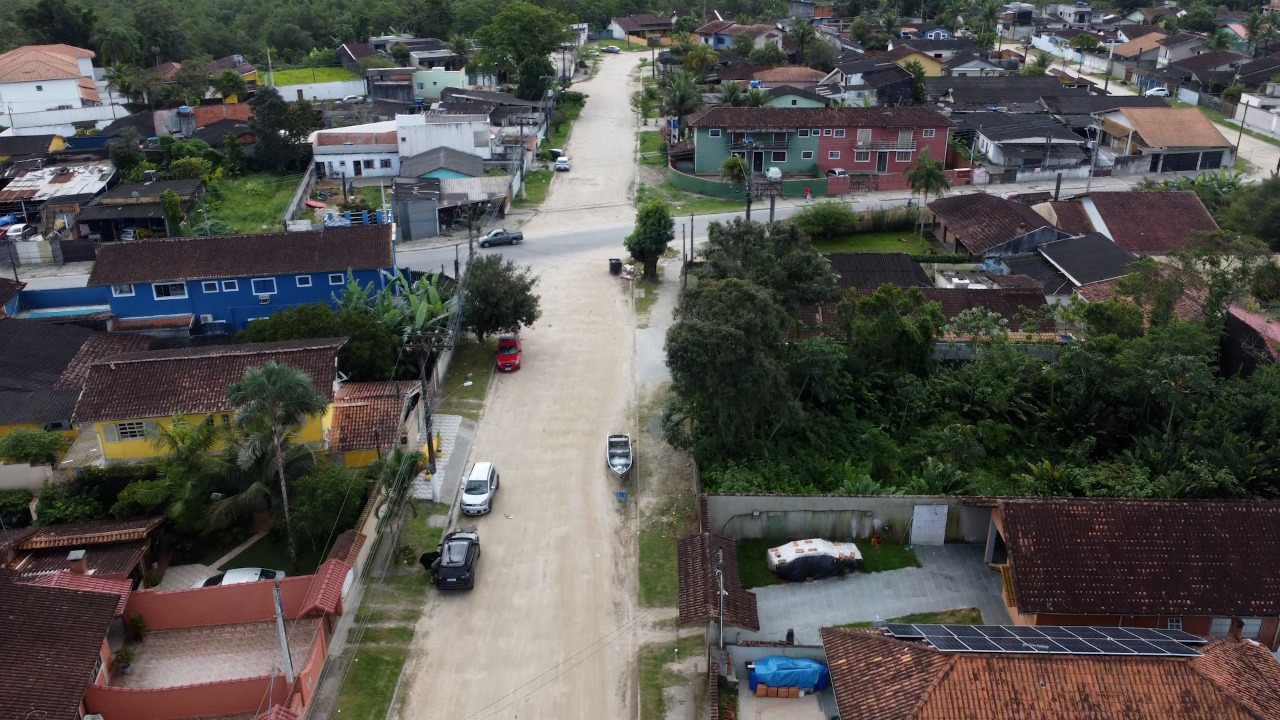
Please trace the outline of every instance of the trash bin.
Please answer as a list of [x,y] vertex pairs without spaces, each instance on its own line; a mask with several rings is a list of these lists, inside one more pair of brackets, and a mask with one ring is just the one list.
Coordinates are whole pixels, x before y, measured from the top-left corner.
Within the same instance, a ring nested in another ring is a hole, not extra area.
[[609,258],[609,272],[613,275],[621,275],[623,263],[621,259],[615,258]]

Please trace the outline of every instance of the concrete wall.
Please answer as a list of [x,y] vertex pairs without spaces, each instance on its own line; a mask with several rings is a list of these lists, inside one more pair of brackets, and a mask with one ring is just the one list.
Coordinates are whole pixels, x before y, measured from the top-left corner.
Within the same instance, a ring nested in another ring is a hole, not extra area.
[[46,110],[35,112],[17,112],[10,114],[0,114],[0,124],[12,127],[14,135],[24,136],[50,134],[73,136],[76,131],[76,123],[93,122],[99,130],[118,118],[123,118],[130,113],[122,107],[110,105],[57,110]]
[[[271,621],[275,618],[273,582],[255,582],[228,586],[172,591],[143,590],[131,593],[125,611],[126,617],[135,613],[139,614],[146,620],[148,630],[161,630]],[[293,619],[299,615],[314,575],[287,577],[281,583],[281,599],[286,619]]]
[[366,96],[367,90],[364,80],[350,80],[294,85],[277,86],[276,89],[287,103],[301,99],[314,100],[338,100],[350,95]]
[[916,505],[946,504],[949,508],[946,535],[947,542],[984,542],[987,537],[989,508],[964,507],[959,498],[916,496],[804,496],[710,495],[707,501],[712,532],[736,538],[786,538],[797,539],[814,537],[861,540],[869,538],[874,528],[888,524],[887,538],[894,542],[905,542]]
[[27,490],[34,493],[39,491],[45,482],[51,478],[53,474],[50,466],[46,465],[33,466],[25,463],[0,463],[0,491],[17,490]]
[[132,720],[169,720],[208,715],[235,715],[250,713],[288,701],[289,689],[283,675],[275,675],[169,688],[145,689],[101,686],[90,686],[85,693],[84,704],[90,713],[99,714],[106,718],[128,718]]
[[[801,658],[814,660],[826,665],[827,661],[824,649],[820,646],[799,645],[775,647],[761,647],[737,645],[727,645],[726,649],[731,659],[735,673],[740,682],[745,684],[750,680],[746,668],[747,662],[754,662],[768,656],[780,656],[792,658]],[[726,639],[729,635],[731,628],[726,628]]]

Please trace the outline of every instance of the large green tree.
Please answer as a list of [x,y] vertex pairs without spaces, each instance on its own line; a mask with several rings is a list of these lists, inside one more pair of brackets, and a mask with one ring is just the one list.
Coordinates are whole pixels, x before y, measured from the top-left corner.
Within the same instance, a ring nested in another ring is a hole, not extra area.
[[637,211],[635,229],[625,240],[624,245],[633,258],[642,264],[644,277],[652,281],[658,281],[657,263],[674,239],[674,221],[665,202],[658,200],[650,200],[641,205]]
[[539,278],[527,267],[520,267],[496,253],[473,259],[467,267],[465,282],[466,293],[463,298],[463,315],[467,329],[473,332],[482,343],[488,336],[503,333],[518,333],[521,327],[532,326],[541,315],[540,299],[534,290]]
[[548,91],[554,86],[556,78],[556,70],[548,58],[544,56],[527,58],[520,63],[517,74],[518,84],[514,94],[520,99],[532,101],[546,100]]
[[476,31],[475,36],[479,49],[474,58],[476,63],[487,70],[513,72],[527,59],[549,56],[555,49],[569,40],[568,19],[556,10],[535,5],[525,0],[512,0],[504,5],[488,25]]
[[369,311],[347,308],[336,310],[326,304],[292,306],[248,325],[237,335],[241,342],[264,342],[335,337],[346,337],[349,341],[338,351],[338,368],[353,381],[361,382],[389,380],[396,374],[398,344],[396,336]]
[[82,48],[93,48],[93,31],[96,20],[95,10],[67,0],[37,0],[36,2],[20,9],[16,12],[18,21],[29,38],[39,43],[50,44],[62,43]]

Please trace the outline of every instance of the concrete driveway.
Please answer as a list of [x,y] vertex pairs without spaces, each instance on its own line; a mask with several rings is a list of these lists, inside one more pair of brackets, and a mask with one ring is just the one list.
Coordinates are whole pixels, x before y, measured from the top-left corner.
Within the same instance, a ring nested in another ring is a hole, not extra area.
[[1000,574],[983,563],[983,546],[976,544],[950,544],[942,546],[918,546],[914,549],[923,567],[855,575],[806,583],[792,583],[755,589],[761,626],[760,633],[745,633],[741,639],[782,640],[789,628],[794,630],[798,644],[820,644],[819,628],[827,626],[881,620],[916,613],[975,607],[982,611],[984,622],[990,624],[1011,624],[1001,600]]

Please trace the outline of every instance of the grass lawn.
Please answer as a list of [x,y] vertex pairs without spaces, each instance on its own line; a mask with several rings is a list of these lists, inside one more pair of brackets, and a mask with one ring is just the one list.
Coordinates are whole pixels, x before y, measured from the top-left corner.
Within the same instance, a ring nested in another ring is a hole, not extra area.
[[838,252],[883,252],[926,253],[933,252],[935,249],[929,240],[920,238],[918,234],[909,230],[860,233],[841,236],[817,240],[812,244],[822,253]]
[[204,554],[197,560],[201,564],[211,566],[216,561],[250,537],[248,528],[227,528],[227,530],[209,538],[211,544],[205,549]]
[[[1220,112],[1204,106],[1196,106],[1208,119],[1214,122],[1222,124],[1233,130],[1238,134],[1240,125],[1234,118],[1227,118]],[[1280,140],[1265,134],[1246,128],[1243,134],[1280,148]],[[1233,142],[1234,138],[1227,138],[1229,142]],[[1179,103],[1179,106],[1188,106],[1184,103]]]
[[[715,198],[681,191],[665,183],[655,186],[642,184],[637,188],[635,201],[638,205],[651,199],[657,199],[667,203],[673,215],[680,216],[724,213],[745,210],[745,202],[741,200]],[[753,210],[763,210],[767,218],[767,203],[762,209],[760,204],[755,204]]]
[[282,569],[291,576],[312,574],[324,558],[323,552],[304,541],[299,543],[298,552],[298,562],[295,566],[290,560],[287,539],[276,539],[269,534],[256,542],[219,569],[224,570],[241,567],[256,567]]
[[409,652],[407,645],[401,648],[380,646],[362,647],[357,651],[335,703],[337,716],[349,720],[385,720],[393,692]]
[[[647,327],[647,316],[652,307],[656,302],[658,298],[660,283],[637,278],[636,285],[636,290],[644,290],[643,298],[637,294],[635,298],[635,311],[638,321],[642,323]],[[645,320],[640,320],[640,318],[645,318]]]
[[640,163],[646,165],[663,166],[667,165],[666,150],[666,144],[659,131],[642,131],[638,133],[639,143]]
[[[695,518],[695,508],[692,494],[686,492],[665,495],[645,514],[638,539],[638,593],[640,605],[647,607],[669,607],[677,604],[677,541],[686,535]],[[651,476],[648,463],[640,463],[641,472],[646,474],[636,487],[652,487],[661,480]]]
[[[886,623],[925,624],[940,624],[979,625],[983,623],[981,611],[976,608],[963,608],[936,612],[917,613],[886,619]],[[836,626],[841,627],[858,628],[873,627],[873,622],[858,622]]]
[[641,715],[642,720],[661,720],[667,716],[664,689],[687,683],[688,679],[667,666],[674,662],[705,654],[704,638],[700,635],[692,635],[671,643],[646,645],[640,648],[636,659],[639,679]]
[[536,209],[545,199],[553,174],[552,170],[538,170],[525,173],[524,179],[524,191],[526,198],[517,197],[512,204],[513,209]]
[[[479,420],[494,365],[497,343],[491,338],[482,344],[470,339],[460,341],[456,346],[444,383],[443,400],[435,411],[442,414],[460,415],[473,420]],[[463,386],[466,381],[471,381],[473,385]]]
[[[765,538],[761,539],[741,539],[736,547],[740,576],[744,590],[786,582],[768,569],[766,552],[769,548],[776,547],[791,541],[790,539]],[[863,566],[861,572],[868,573],[911,567],[921,567],[914,552],[901,545],[883,544],[875,548],[869,543],[858,543],[858,547],[863,556]]]
[[580,115],[585,105],[585,100],[582,104],[562,102],[556,111],[562,115],[564,121],[552,128],[546,147],[564,149],[573,124]]
[[334,67],[300,68],[284,70],[274,70],[273,75],[274,85],[279,86],[311,83],[359,80],[360,76],[340,66]]
[[[301,175],[276,176],[267,174],[256,174],[227,179],[215,184],[208,203],[209,219],[226,224],[231,234],[247,234],[280,232],[283,228],[283,215],[301,180]],[[200,213],[198,209],[193,214],[198,220]]]

